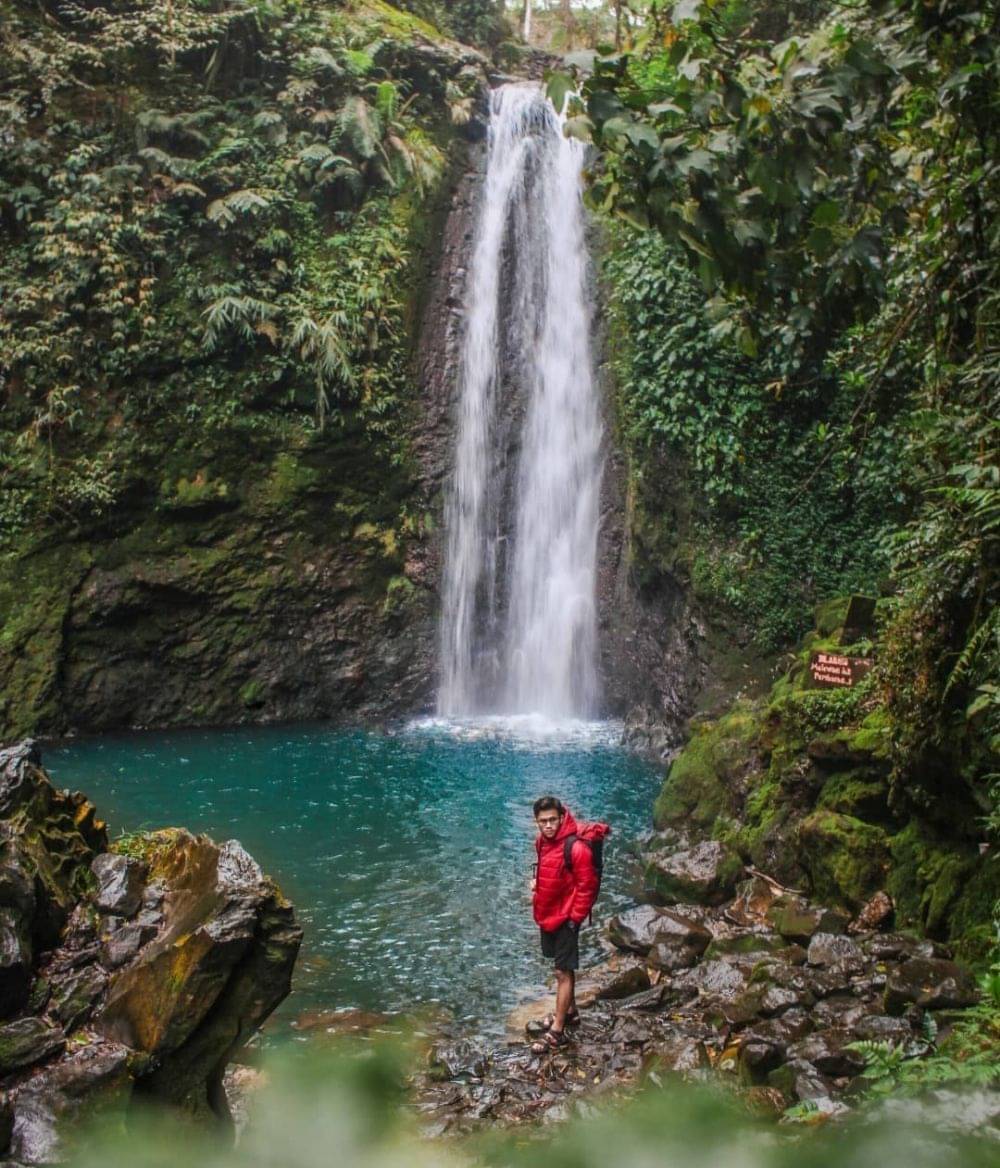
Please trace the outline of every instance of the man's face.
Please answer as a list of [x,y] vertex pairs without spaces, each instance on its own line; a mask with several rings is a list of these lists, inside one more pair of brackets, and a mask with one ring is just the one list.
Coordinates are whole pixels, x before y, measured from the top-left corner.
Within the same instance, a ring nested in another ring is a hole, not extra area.
[[554,838],[562,821],[562,815],[554,809],[547,809],[540,812],[536,817],[536,823],[542,836],[547,839]]

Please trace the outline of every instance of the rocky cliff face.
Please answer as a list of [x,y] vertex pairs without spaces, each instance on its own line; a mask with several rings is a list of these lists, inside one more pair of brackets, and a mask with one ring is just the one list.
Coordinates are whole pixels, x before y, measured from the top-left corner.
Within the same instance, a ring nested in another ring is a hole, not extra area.
[[21,1164],[49,1163],[63,1157],[76,1124],[106,1110],[121,1114],[140,1096],[177,1108],[188,1116],[230,1119],[221,1077],[229,1059],[287,994],[302,935],[291,906],[235,839],[220,845],[176,828],[131,838],[109,850],[106,828],[84,796],[55,790],[42,769],[37,748],[29,741],[0,752],[0,1143],[8,1155]]
[[[0,518],[0,729],[5,737],[169,725],[210,725],[388,714],[419,709],[432,699],[436,624],[433,552],[438,487],[447,463],[441,380],[430,376],[416,350],[422,323],[450,310],[427,296],[442,264],[459,265],[461,246],[442,255],[439,232],[455,190],[462,190],[480,125],[476,103],[487,85],[486,58],[389,5],[374,3],[342,12],[320,7],[326,35],[298,13],[293,40],[252,40],[246,51],[265,55],[258,72],[224,79],[208,94],[202,68],[190,63],[189,94],[140,69],[129,111],[141,138],[150,106],[174,128],[203,100],[198,150],[233,132],[248,102],[272,103],[270,137],[249,128],[242,165],[216,176],[222,187],[283,187],[271,240],[282,255],[260,261],[264,228],[247,217],[221,228],[202,209],[170,204],[142,177],[126,206],[150,291],[142,338],[116,357],[118,373],[94,376],[94,398],[49,442],[47,479],[26,455]],[[384,130],[405,95],[413,158],[427,160],[417,183],[369,166],[350,200],[314,188],[294,166],[299,135],[340,133],[340,152],[370,147],[355,115]],[[329,386],[328,412],[318,419],[316,377],[292,336],[296,320],[330,319],[342,293],[344,318],[365,332],[347,355],[354,388]],[[203,293],[220,271],[253,284],[262,303],[285,298],[280,321],[235,343],[229,334],[209,343]],[[315,48],[310,38],[322,35],[354,65],[328,67],[320,80],[282,90],[280,77]],[[9,406],[0,438],[20,450],[19,427],[31,426],[33,402],[18,377],[3,380]],[[15,240],[24,278],[46,286],[45,273],[23,247],[19,227]],[[31,5],[17,6],[23,36],[47,36]],[[80,325],[94,351],[118,352],[89,317]],[[383,79],[381,114],[365,103],[375,85],[353,74],[359,68]],[[105,161],[136,165],[129,129]],[[54,140],[44,119],[24,131],[25,149]],[[171,256],[158,255],[165,224],[179,233]],[[102,492],[93,493],[95,467],[113,468]],[[155,149],[157,159],[180,147],[172,131]],[[352,57],[336,30],[372,50]],[[104,107],[45,116],[100,118]],[[69,505],[59,491],[79,488],[83,473],[88,487]],[[150,207],[166,219],[142,235]],[[85,316],[90,293],[71,308]]]

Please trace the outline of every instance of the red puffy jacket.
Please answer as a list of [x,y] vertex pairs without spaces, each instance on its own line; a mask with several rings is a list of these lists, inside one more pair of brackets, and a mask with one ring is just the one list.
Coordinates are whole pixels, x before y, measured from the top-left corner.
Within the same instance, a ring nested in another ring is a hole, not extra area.
[[537,864],[533,906],[534,920],[546,932],[556,931],[569,919],[581,925],[589,914],[598,893],[599,881],[590,847],[579,839],[574,843],[571,853],[572,867],[567,870],[564,857],[565,838],[573,834],[602,839],[611,830],[604,824],[579,825],[567,809],[554,839],[548,840],[540,834],[536,840]]

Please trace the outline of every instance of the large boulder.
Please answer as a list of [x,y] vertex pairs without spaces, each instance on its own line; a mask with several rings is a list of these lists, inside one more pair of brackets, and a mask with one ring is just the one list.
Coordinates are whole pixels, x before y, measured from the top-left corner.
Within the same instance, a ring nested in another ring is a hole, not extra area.
[[654,852],[648,856],[644,872],[644,884],[648,895],[656,904],[671,904],[688,902],[707,905],[718,905],[730,897],[743,870],[742,862],[733,850],[719,841],[707,840],[682,850]]
[[653,957],[650,963],[658,968],[671,970],[691,966],[711,942],[712,933],[698,922],[679,913],[651,905],[641,905],[625,911],[612,918],[608,926],[609,938],[617,947]]
[[973,977],[962,967],[951,961],[934,958],[915,957],[891,969],[887,978],[884,997],[886,1014],[899,1015],[911,1004],[930,1009],[967,1007],[977,1003],[979,997]]
[[0,1004],[7,1015],[21,1015],[0,1028],[0,1091],[13,1110],[9,1154],[21,1164],[48,1163],[63,1156],[64,1126],[109,1106],[125,1108],[134,1091],[194,1116],[229,1119],[222,1074],[232,1055],[287,994],[301,937],[292,907],[236,840],[219,844],[174,828],[130,840],[128,856],[109,851],[105,829],[84,797],[55,791],[41,767],[37,749],[29,743],[0,753]]

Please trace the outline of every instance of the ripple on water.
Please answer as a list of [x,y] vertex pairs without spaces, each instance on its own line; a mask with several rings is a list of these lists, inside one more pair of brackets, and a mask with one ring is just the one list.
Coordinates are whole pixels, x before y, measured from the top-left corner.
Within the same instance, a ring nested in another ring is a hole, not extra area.
[[[86,789],[115,830],[181,824],[221,839],[237,836],[296,903],[307,932],[295,993],[281,1010],[285,1019],[315,1009],[408,1010],[421,1003],[441,1003],[466,1021],[497,1031],[526,986],[538,985],[545,975],[531,918],[528,880],[533,859],[531,803],[540,793],[555,792],[582,818],[605,818],[613,824],[602,905],[604,911],[628,897],[630,876],[623,841],[646,829],[659,778],[657,769],[627,755],[618,745],[621,727],[614,723],[556,722],[533,717],[420,720],[388,732],[273,726],[249,731],[189,731],[100,738],[48,749],[45,759],[58,783]],[[593,929],[583,942],[588,957],[597,960],[601,951]]]

